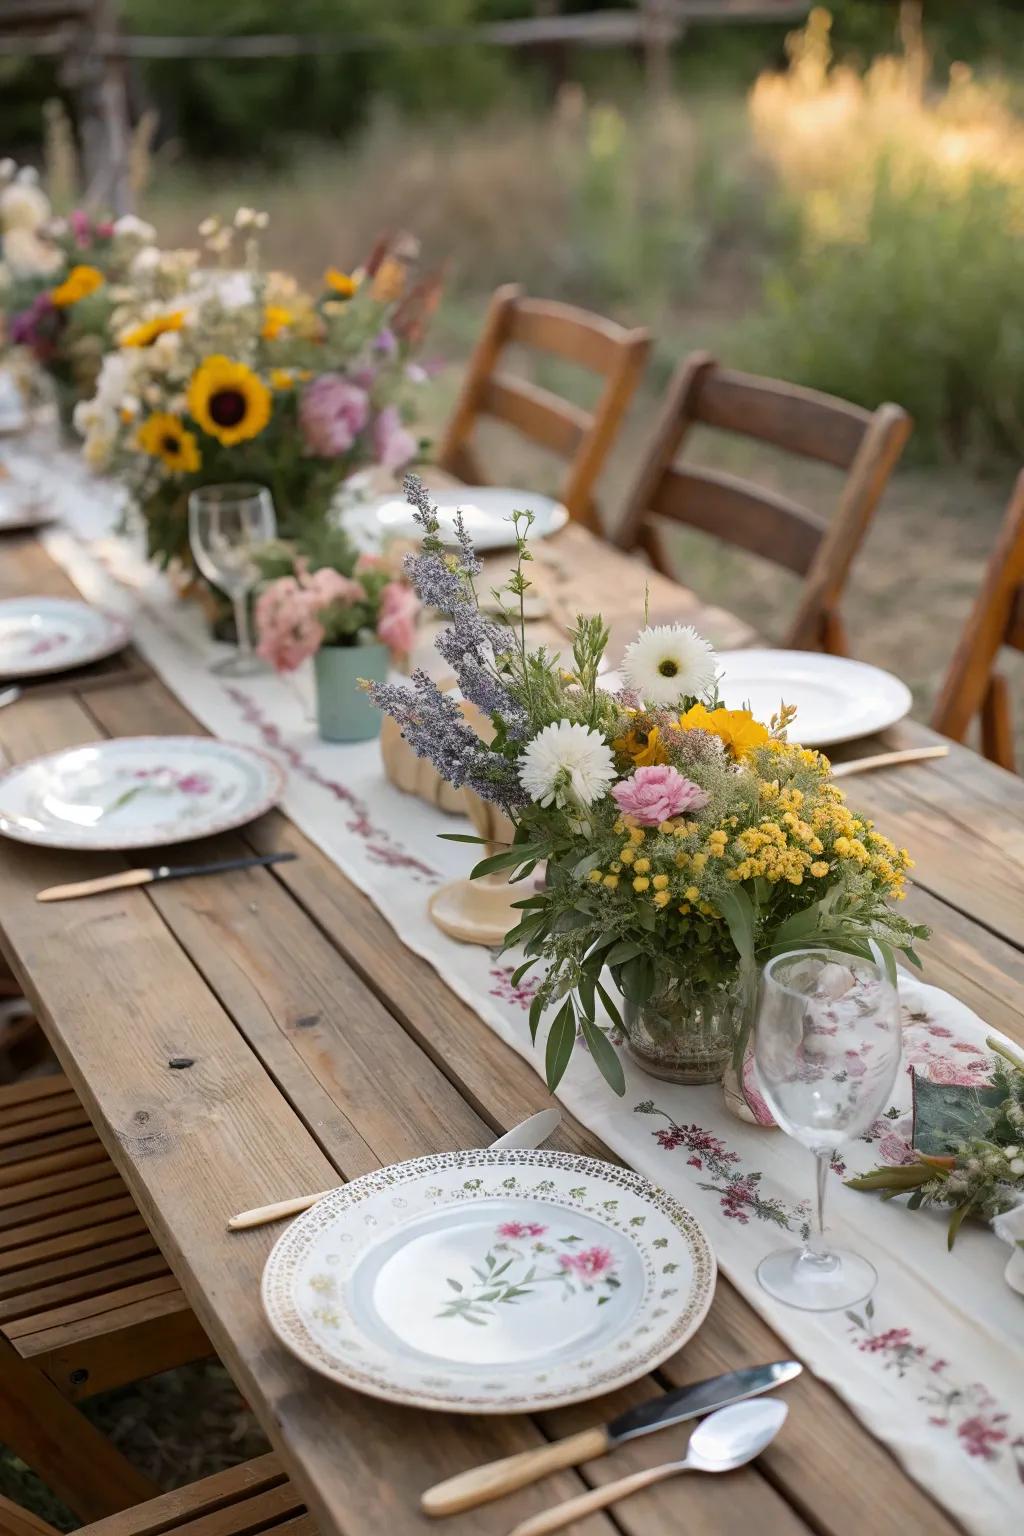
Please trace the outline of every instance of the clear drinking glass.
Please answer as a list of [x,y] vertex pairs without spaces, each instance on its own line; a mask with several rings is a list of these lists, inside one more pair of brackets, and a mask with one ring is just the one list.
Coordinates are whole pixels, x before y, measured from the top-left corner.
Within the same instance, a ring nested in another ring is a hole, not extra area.
[[250,629],[248,597],[260,574],[254,553],[276,535],[276,520],[270,490],[256,484],[240,483],[202,487],[191,492],[188,500],[190,545],[198,568],[210,582],[224,591],[233,604],[238,647],[237,655],[214,665],[212,670],[231,675],[250,675],[267,669],[253,651]]
[[844,1143],[863,1134],[884,1109],[894,1082],[901,1057],[901,1031],[897,992],[878,953],[873,961],[837,951],[817,949],[788,952],[771,960],[763,971],[755,1036],[754,1059],[759,1087],[781,1129],[815,1154],[817,1178],[816,1218],[812,1232],[801,1249],[789,1248],[772,1253],[760,1263],[757,1274],[761,1286],[776,1299],[805,1310],[825,1311],[849,1307],[869,1296],[878,1279],[874,1266],[856,1253],[827,1247],[824,1232],[825,1193],[831,1157]]

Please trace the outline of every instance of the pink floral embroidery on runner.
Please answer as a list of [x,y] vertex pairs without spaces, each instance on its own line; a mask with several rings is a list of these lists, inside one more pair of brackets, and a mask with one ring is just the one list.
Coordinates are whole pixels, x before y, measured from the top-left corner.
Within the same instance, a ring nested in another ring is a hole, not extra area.
[[517,984],[513,984],[512,980],[516,967],[495,965],[491,967],[489,974],[493,984],[490,989],[490,995],[509,1003],[517,1003],[522,1009],[528,1009],[540,983],[541,977],[526,977]]
[[875,1330],[873,1302],[866,1303],[863,1316],[853,1310],[847,1313],[852,1341],[861,1353],[878,1356],[884,1370],[894,1370],[899,1377],[920,1376],[918,1399],[928,1410],[928,1422],[934,1427],[955,1433],[961,1451],[971,1457],[994,1463],[1010,1453],[1019,1478],[1024,1482],[1024,1433],[1014,1428],[1010,1416],[981,1382],[957,1383],[948,1378],[948,1362],[924,1345],[916,1343],[909,1327],[895,1327],[879,1332]]
[[298,748],[287,743],[276,725],[265,718],[257,705],[247,694],[234,687],[226,687],[225,691],[242,715],[246,723],[258,731],[264,744],[282,755],[289,767],[317,786],[324,789],[350,808],[352,815],[346,823],[346,829],[365,841],[367,854],[376,862],[394,868],[407,869],[419,878],[437,884],[441,878],[440,874],[396,844],[387,831],[374,825],[365,804],[345,785],[328,777],[307,761]]

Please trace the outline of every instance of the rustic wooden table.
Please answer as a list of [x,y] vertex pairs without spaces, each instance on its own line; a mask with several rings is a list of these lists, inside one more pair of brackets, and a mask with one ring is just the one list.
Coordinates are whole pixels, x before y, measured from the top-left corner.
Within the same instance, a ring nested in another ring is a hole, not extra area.
[[[431,1524],[417,1511],[419,1491],[446,1474],[602,1421],[628,1404],[677,1384],[789,1352],[723,1277],[707,1321],[693,1340],[655,1375],[612,1398],[532,1418],[478,1419],[417,1413],[335,1388],[306,1370],[273,1340],[259,1305],[259,1277],[278,1228],[229,1235],[227,1214],[417,1155],[483,1143],[550,1101],[538,1075],[489,1031],[426,963],[409,952],[369,901],[278,812],[239,832],[182,852],[204,859],[290,848],[301,857],[280,867],[119,893],[68,906],[35,904],[39,887],[116,869],[120,860],[0,844],[0,940],[58,1055],[212,1340],[304,1493],[324,1536],[406,1536]],[[856,784],[856,800],[914,851],[918,862],[908,910],[934,927],[925,973],[1015,1039],[1024,1042],[1024,785],[956,747],[948,759],[866,776]],[[786,1432],[759,1463],[728,1480],[698,1479],[654,1489],[578,1526],[590,1536],[687,1531],[689,1536],[863,1535],[884,1531],[948,1536],[956,1527],[823,1383],[808,1374],[786,1391],[792,1411]],[[23,701],[0,711],[0,747],[12,762],[105,735],[196,731],[196,723],[157,679]],[[560,1497],[679,1452],[679,1434],[633,1442],[605,1459],[457,1519],[458,1533],[499,1533]],[[545,551],[569,607],[576,595],[635,625],[636,566],[571,528]],[[7,540],[0,559],[0,596],[70,590],[68,581],[34,540]],[[750,640],[744,627],[657,578],[652,584],[652,615],[672,603],[724,645]],[[553,1144],[603,1157],[606,1151],[585,1128],[568,1120]],[[925,729],[908,724],[889,734],[890,746],[930,739]]]

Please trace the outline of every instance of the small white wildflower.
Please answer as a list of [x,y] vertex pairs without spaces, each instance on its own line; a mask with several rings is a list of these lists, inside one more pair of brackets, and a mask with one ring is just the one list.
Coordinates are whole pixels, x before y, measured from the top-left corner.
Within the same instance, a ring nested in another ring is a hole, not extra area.
[[589,806],[602,797],[615,779],[614,759],[610,747],[599,733],[582,724],[563,720],[544,727],[525,748],[519,760],[519,776],[521,784],[534,801],[543,806],[555,803],[559,806]]
[[198,227],[198,234],[205,239],[216,233],[219,227],[219,220],[214,217],[207,217],[202,220]]
[[264,211],[259,211],[254,214],[253,222],[255,227],[260,230],[265,230],[269,224],[269,214]]
[[246,206],[241,206],[235,212],[233,221],[236,228],[241,230],[251,227],[255,221],[256,217],[256,211]]
[[685,698],[702,695],[714,684],[717,673],[716,656],[709,643],[691,626],[675,624],[646,628],[625,650],[622,668],[627,679],[645,701],[657,706],[671,707]]
[[1010,1171],[1017,1176],[1024,1175],[1024,1158],[1020,1157],[1016,1157],[1010,1163]]

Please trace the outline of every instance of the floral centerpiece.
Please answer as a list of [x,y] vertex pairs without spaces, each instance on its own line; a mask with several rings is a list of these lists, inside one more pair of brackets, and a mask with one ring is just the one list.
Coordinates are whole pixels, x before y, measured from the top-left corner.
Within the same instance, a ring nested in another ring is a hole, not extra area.
[[327,740],[350,741],[377,735],[381,718],[358,685],[361,678],[385,680],[390,664],[405,661],[415,640],[419,601],[401,570],[401,559],[392,555],[359,553],[341,529],[325,530],[300,547],[279,542],[264,551],[259,561],[264,578],[270,578],[257,599],[255,612],[259,654],[280,672],[291,672],[312,656],[314,661],[320,734]]
[[69,430],[75,404],[93,393],[103,354],[110,345],[110,321],[120,284],[128,280],[139,255],[151,247],[156,232],[131,214],[113,221],[98,219],[80,208],[65,217],[56,217],[33,169],[0,162],[0,349],[20,349],[52,380],[62,424]]
[[415,388],[425,375],[411,360],[439,291],[436,278],[410,289],[414,248],[404,239],[381,244],[364,267],[350,274],[328,267],[317,293],[307,292],[288,274],[264,270],[259,247],[267,215],[242,208],[229,226],[209,219],[199,228],[205,251],[154,251],[136,270],[111,319],[116,344],[103,360],[95,395],[75,413],[90,465],[119,475],[145,520],[149,554],[165,565],[177,559],[191,569],[187,535],[187,494],[201,486],[245,479],[270,488],[281,534],[293,538],[323,522],[340,481],[362,466],[378,463],[393,471],[415,457],[419,444],[409,427]]
[[474,585],[480,567],[461,521],[457,522],[458,554],[446,552],[434,507],[414,476],[406,487],[423,531],[422,550],[407,561],[411,580],[423,601],[449,617],[436,645],[467,698],[490,718],[494,735],[485,741],[467,725],[457,702],[418,670],[408,686],[373,685],[370,694],[393,717],[416,752],[430,758],[445,778],[501,805],[515,826],[513,845],[477,865],[475,875],[503,869],[522,882],[544,867],[540,888],[525,885],[521,920],[504,941],[526,950],[515,984],[536,964],[545,968],[529,1013],[534,1038],[549,1007],[555,1009],[545,1041],[548,1084],[557,1086],[579,1036],[611,1085],[622,1092],[623,1071],[608,1031],[623,1031],[631,1053],[647,1068],[682,1081],[715,1081],[741,1049],[750,1023],[757,962],[783,949],[819,944],[866,955],[876,942],[891,964],[896,948],[910,955],[923,931],[898,916],[891,903],[901,897],[909,857],[848,807],[824,756],[785,739],[793,711],[784,709],[767,725],[718,698],[715,654],[693,629],[679,625],[645,629],[627,649],[621,666],[626,683],[612,692],[600,686],[598,671],[609,633],[600,616],[577,617],[570,667],[544,649],[528,649],[521,615],[527,582],[529,513],[514,515],[519,557],[506,590],[507,624],[487,618],[479,608]]

